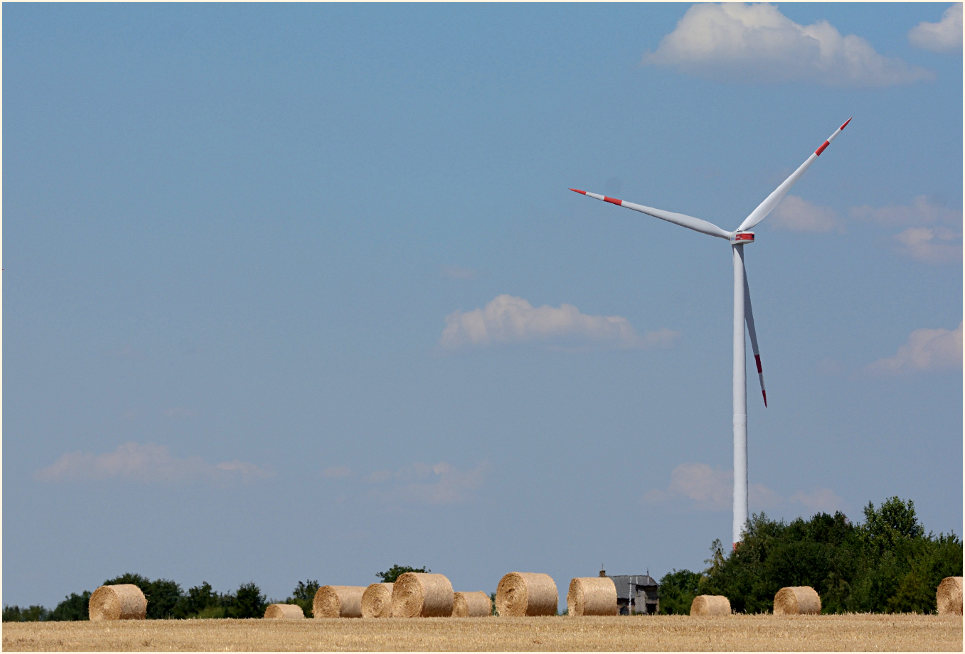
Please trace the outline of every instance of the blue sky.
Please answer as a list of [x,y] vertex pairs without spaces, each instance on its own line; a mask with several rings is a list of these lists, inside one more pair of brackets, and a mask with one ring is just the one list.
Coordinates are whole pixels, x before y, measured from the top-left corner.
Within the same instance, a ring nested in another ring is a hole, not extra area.
[[850,115],[855,118],[763,224],[745,254],[770,403],[762,408],[752,374],[748,377],[750,512],[786,519],[839,510],[859,522],[863,505],[895,495],[913,500],[926,530],[962,533],[962,77],[961,4],[803,4],[778,5],[595,4],[401,5],[5,4],[3,10],[3,602],[50,605],[126,571],[227,591],[254,580],[270,598],[284,599],[299,580],[366,585],[393,563],[425,566],[448,575],[457,590],[493,590],[506,571],[544,571],[556,579],[562,601],[574,576],[702,569],[712,540],[730,538],[732,467],[731,400],[731,255],[727,243],[569,192],[574,187],[697,216],[731,230]]

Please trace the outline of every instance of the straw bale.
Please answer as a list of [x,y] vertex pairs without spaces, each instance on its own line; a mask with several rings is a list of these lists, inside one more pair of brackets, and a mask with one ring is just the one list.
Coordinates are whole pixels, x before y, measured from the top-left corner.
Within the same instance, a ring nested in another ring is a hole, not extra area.
[[89,599],[89,617],[90,621],[107,620],[146,619],[147,600],[139,587],[133,584],[120,584],[118,585],[104,585],[96,589]]
[[821,601],[817,592],[811,586],[800,586],[798,587],[786,587],[779,590],[774,599],[774,615],[820,614],[821,609]]
[[483,617],[490,616],[492,604],[489,595],[482,591],[474,592],[455,592],[454,595],[452,617]]
[[365,587],[357,586],[324,585],[317,589],[313,602],[313,618],[356,618],[361,617],[361,600]]
[[952,614],[963,615],[963,577],[945,577],[937,588],[936,599],[938,614]]
[[593,615],[618,615],[617,595],[615,585],[611,577],[591,577],[573,578],[570,583],[567,598],[568,615],[574,616]]
[[392,599],[393,583],[373,583],[367,587],[363,593],[361,601],[361,613],[363,618],[376,618],[391,617],[392,611]]
[[443,574],[407,572],[399,576],[394,583],[392,594],[392,617],[450,617],[453,611],[454,593],[450,581]]
[[698,595],[693,599],[690,611],[690,616],[725,616],[731,614],[731,606],[728,598],[724,596],[714,595]]
[[503,576],[497,587],[496,606],[499,616],[529,616],[556,615],[558,600],[558,592],[554,581],[549,575],[542,573],[512,572]]
[[264,619],[304,619],[305,615],[301,607],[295,604],[287,604],[275,603],[268,606],[264,615]]

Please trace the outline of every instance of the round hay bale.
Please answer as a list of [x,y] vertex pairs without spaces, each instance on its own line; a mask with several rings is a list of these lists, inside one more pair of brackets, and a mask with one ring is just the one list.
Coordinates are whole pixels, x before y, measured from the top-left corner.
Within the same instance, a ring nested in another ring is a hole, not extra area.
[[818,594],[811,586],[802,586],[798,587],[786,587],[779,590],[774,599],[774,615],[820,614],[821,608],[821,602]]
[[714,595],[698,595],[693,599],[690,611],[690,615],[695,616],[725,616],[731,614],[731,606],[728,598],[724,596]]
[[319,587],[313,599],[313,618],[356,618],[361,617],[361,598],[365,588],[361,586],[348,586],[327,585]]
[[568,615],[574,616],[593,615],[618,615],[617,595],[615,585],[610,577],[593,577],[573,578],[570,583],[567,598]]
[[147,600],[139,587],[133,584],[99,586],[89,598],[89,617],[90,621],[107,620],[146,619]]
[[489,595],[482,591],[474,592],[455,592],[454,595],[452,617],[486,617],[491,615],[491,609],[492,605]]
[[392,613],[392,599],[393,583],[375,583],[368,586],[363,593],[361,600],[361,613],[363,618],[376,618],[391,617]]
[[549,575],[542,573],[511,572],[503,576],[497,587],[496,606],[499,616],[535,616],[556,615],[558,600],[558,592],[554,581]]
[[963,577],[945,577],[937,588],[936,597],[937,608],[938,614],[952,614],[963,615]]
[[271,604],[267,607],[264,615],[264,619],[304,619],[305,615],[301,607],[295,604]]
[[392,617],[450,617],[453,609],[454,593],[450,581],[443,574],[407,572],[399,576],[394,583],[392,594]]

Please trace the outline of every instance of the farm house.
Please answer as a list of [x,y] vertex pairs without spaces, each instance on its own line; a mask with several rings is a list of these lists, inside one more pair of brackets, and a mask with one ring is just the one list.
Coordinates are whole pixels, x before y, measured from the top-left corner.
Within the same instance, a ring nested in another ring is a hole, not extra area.
[[609,576],[613,581],[616,588],[618,606],[621,616],[636,613],[657,614],[659,607],[658,583],[649,574],[631,575],[607,575],[605,570],[600,570],[600,576]]

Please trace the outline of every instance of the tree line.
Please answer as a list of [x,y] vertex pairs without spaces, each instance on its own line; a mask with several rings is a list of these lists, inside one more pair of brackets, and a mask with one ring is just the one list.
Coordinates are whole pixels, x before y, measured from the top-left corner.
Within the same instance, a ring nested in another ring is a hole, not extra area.
[[[235,592],[219,593],[206,581],[185,591],[174,581],[163,579],[150,580],[140,574],[126,573],[120,576],[105,580],[102,585],[133,584],[139,587],[147,599],[146,619],[262,618],[269,602],[254,582],[243,583]],[[3,605],[2,621],[58,621],[87,620],[90,590],[79,593],[71,593],[52,610],[38,605],[25,607]],[[306,617],[312,617],[312,604],[320,583],[316,580],[308,579],[297,583],[291,594],[283,603],[300,605]],[[378,572],[374,575],[383,583],[390,583],[405,572],[429,572],[428,568],[396,565],[387,570]]]
[[[694,597],[704,594],[727,596],[735,612],[752,613],[771,612],[774,595],[784,586],[811,586],[820,594],[823,613],[869,612],[881,613],[902,612],[932,613],[936,611],[936,588],[944,577],[963,575],[963,545],[954,533],[927,534],[918,520],[913,501],[891,497],[876,508],[871,502],[864,509],[865,522],[853,525],[843,513],[819,513],[806,520],[799,518],[789,523],[768,518],[764,513],[756,514],[748,521],[741,544],[726,554],[719,539],[713,542],[707,568],[698,573],[687,569],[672,571],[659,580],[660,614],[688,614]],[[103,585],[131,583],[140,587],[148,600],[147,619],[224,618],[262,618],[268,602],[254,581],[242,585],[233,593],[216,593],[207,581],[184,592],[174,580],[152,579],[130,573],[106,580]],[[70,594],[52,610],[39,606],[3,606],[3,621],[87,620],[90,591]],[[318,580],[299,581],[285,603],[298,604],[310,618]],[[396,565],[374,576],[389,584],[404,572],[429,572],[428,568]]]
[[936,590],[943,577],[963,575],[963,545],[955,533],[926,534],[917,517],[913,502],[891,497],[877,507],[871,502],[864,509],[865,522],[853,525],[841,511],[834,514],[818,513],[808,520],[796,519],[789,523],[770,519],[763,513],[754,515],[748,522],[742,542],[726,555],[720,540],[714,540],[704,571],[674,570],[659,580],[660,613],[688,614],[693,597],[702,594],[727,596],[735,612],[752,613],[771,612],[775,594],[784,586],[812,586],[821,597],[822,613],[868,612],[883,613],[912,612],[933,614],[936,610]]

